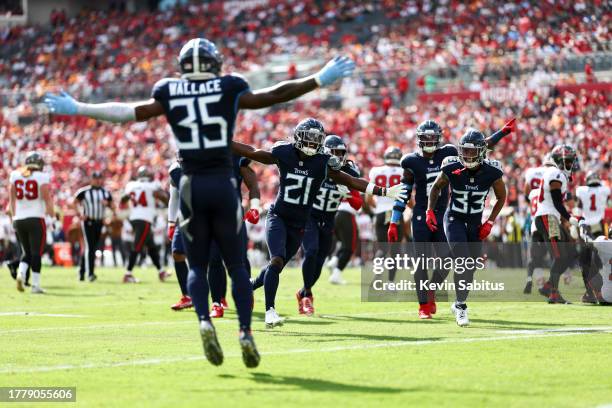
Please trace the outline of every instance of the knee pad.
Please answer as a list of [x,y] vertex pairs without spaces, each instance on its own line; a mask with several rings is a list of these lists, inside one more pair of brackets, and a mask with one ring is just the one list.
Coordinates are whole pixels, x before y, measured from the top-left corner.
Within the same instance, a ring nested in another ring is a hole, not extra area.
[[185,254],[173,252],[172,255],[173,260],[176,262],[185,262],[186,258]]

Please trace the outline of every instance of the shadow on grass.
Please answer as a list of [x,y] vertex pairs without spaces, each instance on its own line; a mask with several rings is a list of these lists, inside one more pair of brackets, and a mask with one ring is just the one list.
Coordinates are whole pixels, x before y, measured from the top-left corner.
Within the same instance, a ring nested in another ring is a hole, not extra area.
[[[472,323],[479,323],[478,328],[486,328],[501,329],[499,328],[517,329],[551,327],[576,326],[575,322],[566,324],[559,322],[542,322],[512,321],[497,319],[489,319],[471,318],[470,321]],[[591,326],[594,324],[586,324],[580,323],[580,326]],[[485,323],[490,325],[480,325],[480,323]]]
[[251,373],[252,380],[259,384],[263,384],[287,387],[293,387],[302,389],[307,391],[318,392],[353,392],[376,393],[401,393],[409,390],[383,386],[372,386],[353,384],[348,384],[320,379],[308,378],[292,376],[275,376],[265,373]]
[[336,333],[322,332],[312,333],[292,331],[287,331],[280,329],[275,331],[265,330],[266,333],[274,333],[275,336],[284,337],[300,337],[302,340],[321,343],[322,342],[327,342],[349,340],[389,341],[404,342],[434,341],[445,340],[441,337],[409,337],[384,334],[344,333]]
[[394,319],[371,317],[356,316],[346,315],[325,315],[320,317],[325,320],[344,321],[354,321],[358,322],[379,323],[395,323],[404,324],[414,322],[422,322],[426,324],[435,324],[445,322],[447,321],[434,318],[435,319],[418,320],[413,316],[408,313],[406,319]]

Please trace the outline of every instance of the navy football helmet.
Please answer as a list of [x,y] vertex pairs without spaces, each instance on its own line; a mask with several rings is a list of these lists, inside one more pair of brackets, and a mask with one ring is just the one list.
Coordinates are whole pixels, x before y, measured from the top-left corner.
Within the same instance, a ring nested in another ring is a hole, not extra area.
[[575,149],[571,145],[567,144],[562,144],[554,147],[550,154],[550,157],[555,166],[565,173],[569,177],[575,168],[577,161],[577,155]]
[[335,135],[328,135],[324,141],[324,148],[325,152],[331,155],[338,157],[342,165],[345,163],[347,155],[347,148],[343,141],[339,136]]
[[472,169],[478,167],[485,159],[487,148],[486,140],[484,134],[476,129],[470,128],[464,133],[460,139],[458,149],[458,158],[465,168]]
[[401,150],[397,147],[393,146],[389,146],[385,151],[383,155],[384,164],[389,165],[399,165],[401,160],[402,155]]
[[27,154],[24,161],[25,166],[29,169],[36,170],[42,170],[44,166],[44,161],[43,156],[39,153],[35,151],[32,151]]
[[323,139],[325,136],[325,131],[321,122],[312,118],[308,118],[299,122],[299,123],[294,130],[294,146],[299,150],[308,156],[312,156],[322,151],[323,143]]
[[439,146],[441,141],[442,135],[442,129],[435,121],[431,120],[426,120],[421,123],[416,129],[416,134],[417,142],[419,147],[423,152],[430,153],[434,152]]
[[203,38],[195,38],[188,41],[182,48],[179,54],[178,61],[182,78],[191,79],[200,79],[210,77],[211,75],[218,76],[221,70],[223,59],[215,44],[208,40]]

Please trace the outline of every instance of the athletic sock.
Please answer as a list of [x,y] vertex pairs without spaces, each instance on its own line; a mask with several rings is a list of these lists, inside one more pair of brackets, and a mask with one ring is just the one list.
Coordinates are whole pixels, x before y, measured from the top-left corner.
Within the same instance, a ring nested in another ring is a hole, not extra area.
[[34,287],[40,287],[40,272],[33,272],[32,270],[32,282]]
[[26,275],[29,268],[29,266],[28,264],[24,262],[20,262],[19,265],[18,269],[18,273],[22,280],[25,281],[27,276]]
[[188,293],[187,285],[188,269],[186,261],[175,261],[175,270],[178,282],[183,296],[187,295]]
[[273,264],[269,264],[265,271],[264,282],[265,298],[266,306],[266,310],[275,307],[275,299],[277,291],[279,284],[279,275],[281,271],[277,266]]

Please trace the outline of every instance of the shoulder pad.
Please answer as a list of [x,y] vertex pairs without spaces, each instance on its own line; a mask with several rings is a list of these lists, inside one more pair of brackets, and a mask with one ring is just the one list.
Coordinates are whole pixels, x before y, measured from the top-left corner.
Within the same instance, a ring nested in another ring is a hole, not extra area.
[[444,158],[441,164],[441,167],[444,167],[449,166],[455,163],[460,163],[459,160],[460,159],[456,156],[449,156]]
[[171,173],[175,170],[177,169],[181,169],[181,165],[178,161],[174,161],[170,166],[168,171]]
[[439,150],[451,150],[455,152],[457,152],[457,147],[455,145],[448,143],[450,144],[446,144],[440,147]]
[[340,160],[337,156],[333,155],[328,155],[327,159],[327,163],[328,167],[334,170],[341,170],[342,166],[342,164]]
[[248,83],[248,81],[246,77],[239,73],[233,72],[227,75],[233,77],[234,77],[239,79],[243,81]]
[[273,148],[281,147],[284,146],[289,145],[293,145],[293,143],[289,141],[285,140],[280,140],[276,142],[275,142],[273,146]]
[[490,159],[485,159],[484,162],[485,163],[492,167],[493,167],[501,171],[503,171],[501,164],[498,160]]

